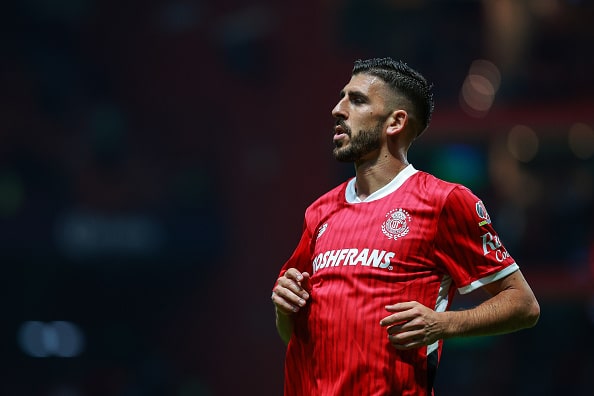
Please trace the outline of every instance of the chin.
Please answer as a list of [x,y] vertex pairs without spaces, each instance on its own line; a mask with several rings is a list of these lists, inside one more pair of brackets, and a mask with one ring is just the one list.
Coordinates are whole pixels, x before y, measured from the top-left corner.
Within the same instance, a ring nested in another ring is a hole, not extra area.
[[353,156],[348,153],[344,153],[339,151],[335,149],[333,153],[334,158],[338,161],[341,162],[347,163],[351,163],[356,161],[356,159],[352,157]]

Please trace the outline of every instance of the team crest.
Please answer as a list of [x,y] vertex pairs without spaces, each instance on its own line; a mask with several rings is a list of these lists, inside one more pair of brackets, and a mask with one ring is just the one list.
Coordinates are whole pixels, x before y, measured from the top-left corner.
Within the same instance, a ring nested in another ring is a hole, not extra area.
[[401,208],[397,209],[394,209],[386,214],[386,221],[382,224],[381,228],[383,233],[390,239],[397,239],[405,236],[410,232],[409,224],[412,220],[408,212]]
[[491,220],[489,215],[482,201],[478,201],[475,206],[478,217],[482,219],[483,220],[479,222],[479,226],[483,226],[491,223]]

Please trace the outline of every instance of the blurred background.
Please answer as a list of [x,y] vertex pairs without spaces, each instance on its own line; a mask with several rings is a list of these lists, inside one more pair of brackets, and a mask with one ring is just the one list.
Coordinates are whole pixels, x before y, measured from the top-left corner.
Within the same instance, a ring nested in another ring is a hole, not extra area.
[[[594,347],[594,45],[594,1],[581,0],[326,0],[314,2],[171,0],[24,0],[3,4],[0,73],[0,260],[3,269],[0,305],[2,314],[0,395],[12,396],[174,395],[179,396],[282,395],[284,346],[275,332],[270,292],[281,265],[289,257],[300,235],[304,209],[319,195],[353,174],[352,165],[336,164],[331,155],[332,109],[356,59],[389,56],[406,61],[433,81],[437,107],[431,127],[412,148],[408,158],[416,167],[470,187],[484,201],[504,244],[520,265],[540,300],[543,315],[536,328],[509,335],[446,342],[435,391],[440,395],[590,395]],[[454,308],[473,305],[482,295],[457,297]]]

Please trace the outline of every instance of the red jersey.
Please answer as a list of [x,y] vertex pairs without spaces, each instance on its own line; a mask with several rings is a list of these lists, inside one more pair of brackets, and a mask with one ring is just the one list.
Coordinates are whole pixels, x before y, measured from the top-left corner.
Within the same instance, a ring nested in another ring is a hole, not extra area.
[[389,343],[386,329],[379,326],[380,320],[390,314],[384,307],[399,302],[415,300],[437,311],[448,310],[456,289],[461,293],[466,293],[508,275],[519,268],[505,249],[494,230],[484,205],[471,191],[461,185],[445,182],[429,174],[417,171],[410,165],[390,183],[363,201],[357,199],[353,179],[340,185],[315,201],[306,211],[302,237],[294,253],[282,268],[281,273],[292,267],[310,273],[312,287],[307,305],[294,316],[294,331],[287,348],[285,367],[285,396],[352,396],[433,395],[433,380],[441,352],[442,340],[426,347],[405,351],[397,350]]

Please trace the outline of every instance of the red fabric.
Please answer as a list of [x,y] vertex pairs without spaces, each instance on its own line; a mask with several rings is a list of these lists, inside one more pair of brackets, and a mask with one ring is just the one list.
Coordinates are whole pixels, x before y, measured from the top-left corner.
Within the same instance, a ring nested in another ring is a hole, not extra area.
[[345,201],[346,182],[322,196],[307,209],[302,239],[290,259],[286,262],[281,271],[294,267],[311,274],[311,296],[307,306],[295,316],[295,330],[287,350],[285,369],[285,396],[416,395],[432,394],[427,364],[427,347],[409,351],[398,351],[389,344],[386,329],[379,326],[380,319],[390,314],[383,307],[394,303],[414,300],[435,309],[440,290],[449,308],[455,289],[446,282],[451,277],[454,286],[463,287],[502,270],[515,262],[501,246],[482,206],[477,209],[478,198],[462,186],[445,182],[423,172],[416,172],[395,191],[383,198],[374,201],[352,204]]

